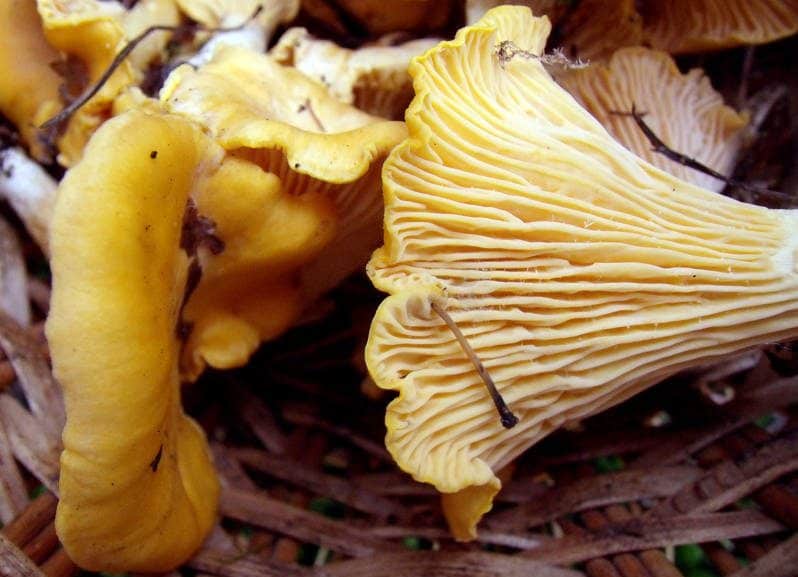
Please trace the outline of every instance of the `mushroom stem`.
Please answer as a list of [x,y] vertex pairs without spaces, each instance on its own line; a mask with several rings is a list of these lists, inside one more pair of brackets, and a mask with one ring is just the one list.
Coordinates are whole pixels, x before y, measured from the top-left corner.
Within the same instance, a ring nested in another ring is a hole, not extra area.
[[491,376],[468,342],[462,332],[448,313],[434,301],[430,303],[432,308],[445,323],[454,335],[459,344],[476,369],[483,381],[499,414],[501,423],[504,428],[509,429],[513,428],[519,421],[518,417],[512,412],[499,392]]

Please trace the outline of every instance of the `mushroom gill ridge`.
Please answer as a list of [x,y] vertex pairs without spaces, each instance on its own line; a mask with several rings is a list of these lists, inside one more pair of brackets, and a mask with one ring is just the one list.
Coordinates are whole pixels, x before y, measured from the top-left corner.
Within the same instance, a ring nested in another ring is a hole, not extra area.
[[[374,253],[368,271],[376,287],[390,294],[375,315],[366,352],[370,372],[379,386],[400,392],[388,407],[386,445],[402,468],[446,494],[443,508],[457,538],[474,538],[476,524],[501,486],[495,472],[556,427],[612,406],[682,368],[718,358],[760,343],[798,335],[798,278],[795,267],[797,214],[742,204],[670,176],[627,151],[551,79],[538,58],[550,29],[549,22],[520,7],[501,7],[411,64],[416,96],[407,113],[408,139],[395,149],[384,166],[385,245]],[[479,375],[431,303],[445,309],[467,338],[520,422],[512,430],[503,428]]]

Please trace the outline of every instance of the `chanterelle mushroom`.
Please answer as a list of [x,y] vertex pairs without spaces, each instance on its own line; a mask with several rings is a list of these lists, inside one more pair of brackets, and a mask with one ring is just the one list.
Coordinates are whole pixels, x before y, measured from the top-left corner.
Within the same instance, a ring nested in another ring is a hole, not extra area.
[[585,68],[566,72],[558,79],[614,137],[642,158],[678,177],[714,191],[721,191],[726,184],[722,181],[675,162],[654,151],[643,133],[628,113],[634,107],[645,114],[645,121],[665,144],[722,174],[729,176],[743,142],[743,130],[747,124],[747,118],[724,104],[721,96],[713,89],[709,80],[699,68],[685,74],[681,73],[672,59],[666,53],[639,47],[619,49],[607,63],[597,63]]
[[57,533],[71,558],[82,567],[90,570],[161,572],[176,567],[198,548],[215,520],[218,486],[203,432],[181,409],[178,365],[180,355],[179,318],[196,246],[185,240],[184,219],[190,194],[217,170],[223,151],[198,128],[181,117],[131,111],[104,123],[91,140],[82,161],[69,171],[61,184],[51,229],[52,305],[46,328],[55,374],[63,387],[67,414],[60,477],[60,499],[56,520]]
[[[455,537],[474,538],[476,524],[501,486],[496,472],[528,447],[558,427],[614,405],[680,369],[765,342],[798,335],[798,214],[743,204],[675,178],[635,156],[616,141],[551,78],[539,60],[550,26],[546,18],[534,18],[527,8],[500,7],[410,64],[416,95],[406,115],[410,138],[394,150],[384,167],[385,245],[374,254],[368,269],[375,286],[391,294],[375,314],[366,354],[369,369],[377,385],[400,393],[387,410],[387,446],[401,467],[444,493],[444,509]],[[513,429],[504,429],[483,381],[441,313],[451,318],[486,368],[518,422]]]
[[759,0],[755,2],[744,0],[670,0],[666,2],[650,1],[643,3],[644,31],[646,41],[656,48],[673,53],[680,53],[719,49],[745,44],[761,44],[782,38],[798,32],[798,0]]
[[303,28],[292,28],[285,32],[270,52],[270,56],[282,64],[293,66],[309,77],[326,86],[331,94],[341,101],[352,104],[359,109],[375,115],[393,119],[401,119],[413,95],[411,81],[406,69],[411,59],[437,44],[438,39],[423,39],[410,41],[396,46],[368,46],[353,50],[341,47],[330,41],[314,38]]
[[59,110],[58,91],[61,80],[49,64],[57,60],[59,55],[47,42],[44,36],[40,18],[37,12],[35,0],[0,0],[0,68],[3,72],[0,76],[0,112],[16,125],[25,143],[31,151],[32,156],[40,160],[47,160],[48,152],[38,137],[37,126]]
[[380,244],[382,209],[380,170],[387,153],[407,135],[404,124],[373,117],[335,99],[324,88],[295,69],[278,64],[266,55],[240,48],[222,46],[207,65],[195,70],[187,64],[173,71],[160,94],[163,101],[174,112],[185,115],[205,127],[229,153],[220,174],[221,183],[212,178],[196,198],[199,211],[213,220],[227,248],[220,254],[202,256],[203,277],[185,307],[184,318],[190,328],[184,355],[184,370],[189,377],[198,375],[207,363],[220,369],[243,365],[261,341],[273,338],[288,328],[308,304],[367,262],[370,252]]
[[[64,74],[66,85],[81,92],[98,81],[130,38],[152,25],[175,25],[179,19],[179,13],[173,0],[143,0],[128,10],[117,2],[103,2],[99,0],[73,0],[69,2],[54,0],[38,0],[38,11],[41,16],[44,34],[49,44],[65,56]],[[137,83],[143,77],[146,65],[162,50],[168,38],[163,32],[146,40],[123,62],[118,66],[96,94],[70,117],[64,133],[58,138],[59,162],[65,166],[71,166],[80,159],[83,149],[91,135],[110,114],[114,99],[126,88]],[[69,94],[74,98],[79,94]]]

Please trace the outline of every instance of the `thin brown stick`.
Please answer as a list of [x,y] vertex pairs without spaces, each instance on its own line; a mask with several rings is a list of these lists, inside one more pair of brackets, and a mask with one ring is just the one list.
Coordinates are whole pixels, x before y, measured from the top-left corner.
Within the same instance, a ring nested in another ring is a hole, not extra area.
[[732,539],[777,533],[784,530],[784,525],[755,510],[747,510],[739,512],[686,515],[666,518],[636,519],[626,523],[614,523],[607,526],[600,534],[588,533],[581,535],[568,536],[532,550],[519,553],[522,556],[560,565],[568,565],[597,557],[626,552],[646,550],[676,545]]
[[518,417],[510,410],[505,401],[499,392],[492,378],[459,328],[449,314],[441,307],[437,303],[433,301],[430,306],[446,324],[453,334],[464,352],[476,369],[483,381],[499,414],[502,426],[507,429],[513,428],[519,421]]
[[22,547],[30,541],[54,519],[57,503],[56,497],[51,493],[45,492],[32,501],[22,513],[2,529],[1,533],[18,547]]
[[422,575],[458,576],[463,577],[492,577],[498,575],[505,577],[527,577],[533,575],[537,577],[584,577],[581,572],[547,565],[519,557],[485,552],[403,552],[390,554],[380,554],[367,559],[346,561],[325,566],[317,572],[318,577],[326,576],[333,577],[414,577]]
[[[44,131],[56,129],[97,94],[117,69],[138,45],[154,32],[163,31],[177,32],[181,26],[167,25],[154,25],[149,27],[128,42],[116,56],[100,77],[89,89],[54,116],[38,127]],[[239,30],[254,19],[263,9],[263,5],[259,5],[252,15],[239,25],[233,27],[217,28],[210,28],[197,24],[195,29],[199,31],[212,32],[229,32]]]
[[286,456],[275,456],[256,449],[231,449],[229,454],[246,466],[273,477],[306,489],[320,496],[331,495],[337,500],[359,511],[375,515],[379,519],[383,520],[390,517],[403,518],[407,509],[399,503],[376,494],[351,479],[344,479],[325,474]]
[[634,103],[630,112],[613,110],[609,113],[620,116],[627,116],[632,118],[649,142],[653,151],[666,157],[674,162],[695,170],[719,180],[730,186],[738,187],[754,194],[779,198],[789,198],[786,194],[761,187],[751,185],[726,176],[688,156],[673,149],[664,143],[659,137],[643,119],[645,113],[637,111]]
[[34,564],[29,558],[4,536],[0,534],[0,576],[5,577],[46,577]]
[[223,577],[301,577],[314,575],[310,570],[297,566],[265,560],[259,557],[255,559],[246,557],[236,557],[220,551],[209,549],[205,549],[187,562],[187,566],[193,569],[208,572]]
[[26,507],[28,503],[28,497],[24,481],[13,455],[10,441],[6,432],[5,423],[0,419],[0,520],[3,524],[7,524],[17,517]]
[[795,575],[795,568],[798,567],[798,535],[795,535],[784,542],[750,565],[733,574],[732,577],[790,577]]
[[54,437],[59,437],[65,422],[65,414],[61,390],[52,374],[46,354],[31,329],[23,327],[11,317],[0,310],[0,343],[13,367],[22,387],[32,414],[39,420],[41,427]]
[[345,521],[333,521],[318,514],[303,510],[268,496],[262,492],[243,491],[238,489],[224,489],[221,494],[220,509],[224,516],[277,532],[354,557],[369,556],[379,551],[394,550],[398,547],[390,543],[376,538],[363,528],[357,527]]
[[674,466],[670,467],[657,467],[647,470],[628,470],[580,479],[547,492],[528,502],[488,518],[488,527],[506,530],[537,526],[564,515],[596,507],[646,498],[669,496],[677,492],[682,485],[697,480],[701,475],[701,469],[690,466]]

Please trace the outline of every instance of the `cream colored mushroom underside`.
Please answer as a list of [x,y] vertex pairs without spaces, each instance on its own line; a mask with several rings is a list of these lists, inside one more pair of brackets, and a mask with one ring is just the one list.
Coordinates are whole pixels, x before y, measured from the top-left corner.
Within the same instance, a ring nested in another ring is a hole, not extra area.
[[794,34],[798,29],[798,0],[762,0],[755,2],[744,0],[670,0],[666,2],[647,2],[644,7],[645,38],[652,46],[672,53],[680,53],[722,48],[745,44],[761,44]]
[[725,187],[725,182],[678,163],[652,150],[652,145],[631,117],[615,114],[616,110],[629,113],[634,105],[654,132],[671,148],[698,161],[722,174],[730,176],[742,143],[742,131],[748,120],[724,104],[721,95],[713,89],[709,80],[699,68],[682,75],[673,61],[666,53],[639,47],[619,49],[607,64],[599,64],[565,74],[560,81],[608,130],[618,140],[643,159],[677,177],[717,192]]
[[[373,255],[368,272],[377,287],[390,293],[375,317],[366,354],[375,382],[400,393],[387,409],[387,445],[401,467],[446,493],[497,482],[493,473],[558,425],[611,406],[680,368],[767,341],[798,334],[798,278],[795,273],[796,215],[740,204],[667,175],[628,152],[551,79],[536,58],[519,56],[500,63],[496,46],[509,38],[519,47],[540,54],[549,30],[548,21],[503,9],[411,65],[417,95],[406,117],[411,138],[393,152],[383,169],[386,205],[385,246]],[[433,298],[448,310],[488,369],[520,423],[512,430],[503,429],[480,378],[445,325],[429,307]]]

